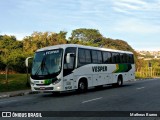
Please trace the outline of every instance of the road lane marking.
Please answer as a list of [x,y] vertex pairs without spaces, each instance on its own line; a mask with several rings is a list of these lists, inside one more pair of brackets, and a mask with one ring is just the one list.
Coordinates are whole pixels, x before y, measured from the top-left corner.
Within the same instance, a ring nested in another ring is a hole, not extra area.
[[0,105],[2,103],[3,105],[3,103],[16,102],[24,100],[28,100],[32,98],[23,98],[25,99],[16,100],[12,100],[4,101],[0,101]]
[[146,87],[141,87],[139,88],[135,88],[138,90],[145,88]]
[[14,102],[18,100],[11,100],[9,101],[0,101],[0,103],[3,103]]
[[104,98],[102,97],[98,97],[100,98],[96,98],[84,101],[81,103],[85,103],[97,100]]

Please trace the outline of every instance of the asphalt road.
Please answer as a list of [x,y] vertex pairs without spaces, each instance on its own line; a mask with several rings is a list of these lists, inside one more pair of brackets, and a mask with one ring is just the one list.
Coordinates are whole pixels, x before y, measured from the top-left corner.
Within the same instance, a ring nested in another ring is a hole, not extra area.
[[[75,117],[74,114],[80,114],[78,113],[70,112],[74,117],[68,118],[70,117],[66,117],[69,119],[79,119],[86,120],[84,119],[90,120],[95,119],[99,120],[100,119],[117,119],[122,120],[123,119],[121,117],[102,117],[98,116],[99,111],[154,111],[160,111],[160,79],[153,79],[149,80],[144,80],[128,82],[124,83],[124,86],[116,88],[111,86],[105,86],[104,88],[100,89],[91,89],[86,93],[82,94],[78,94],[74,92],[68,93],[58,94],[45,93],[29,95],[13,97],[2,99],[0,99],[0,111],[97,111],[90,114],[94,114],[94,117]],[[156,120],[160,119],[160,117],[141,117],[138,119],[143,119]],[[124,119],[133,119],[135,120],[139,118],[137,117],[125,117]],[[61,119],[65,119],[67,118],[65,117],[61,117]],[[60,117],[55,117],[56,120]],[[47,119],[51,119],[53,118],[49,118]]]

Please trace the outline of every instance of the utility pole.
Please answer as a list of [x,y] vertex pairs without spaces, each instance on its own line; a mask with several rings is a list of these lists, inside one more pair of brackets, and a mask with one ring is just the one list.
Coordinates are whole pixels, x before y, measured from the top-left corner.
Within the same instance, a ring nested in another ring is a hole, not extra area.
[[150,71],[150,77],[152,77],[152,65],[150,61],[148,64],[148,67]]

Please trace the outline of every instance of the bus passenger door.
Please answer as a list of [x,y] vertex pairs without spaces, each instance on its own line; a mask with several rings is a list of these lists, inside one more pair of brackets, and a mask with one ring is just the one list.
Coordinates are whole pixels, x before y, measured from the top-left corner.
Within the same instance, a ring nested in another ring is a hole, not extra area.
[[74,71],[73,73],[74,69],[74,64],[75,58],[74,57],[70,57],[70,62],[69,62],[65,64],[64,65],[63,73],[64,77],[64,89],[67,90],[72,90],[74,86]]
[[75,85],[74,78],[74,72],[73,72],[75,68],[76,51],[76,47],[68,47],[67,49],[66,47],[64,58],[64,62],[63,71],[64,81],[63,79],[64,83],[64,90],[70,90],[74,89],[74,83]]

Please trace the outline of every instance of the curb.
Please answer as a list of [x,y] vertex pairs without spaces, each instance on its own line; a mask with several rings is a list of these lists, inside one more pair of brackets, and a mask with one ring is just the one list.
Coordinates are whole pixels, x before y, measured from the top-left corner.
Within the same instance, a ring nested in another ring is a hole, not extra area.
[[41,92],[36,92],[30,91],[28,92],[24,92],[14,93],[3,95],[0,96],[0,99],[5,98],[18,96],[22,96],[32,94],[37,94]]

